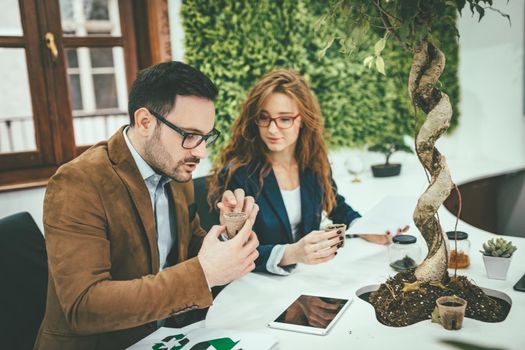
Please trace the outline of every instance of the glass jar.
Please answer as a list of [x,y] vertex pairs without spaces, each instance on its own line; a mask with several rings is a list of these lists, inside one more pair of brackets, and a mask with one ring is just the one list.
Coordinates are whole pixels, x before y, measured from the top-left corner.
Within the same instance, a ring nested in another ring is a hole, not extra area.
[[413,269],[417,267],[420,261],[421,254],[421,250],[417,243],[416,237],[409,235],[398,235],[393,237],[392,244],[388,247],[390,267],[397,271],[401,271]]
[[[449,252],[449,259],[448,268],[456,268],[460,269],[467,268],[470,264],[470,242],[468,238],[468,233],[461,231],[448,231],[446,233],[448,238]],[[457,250],[456,246],[455,239],[457,240]]]

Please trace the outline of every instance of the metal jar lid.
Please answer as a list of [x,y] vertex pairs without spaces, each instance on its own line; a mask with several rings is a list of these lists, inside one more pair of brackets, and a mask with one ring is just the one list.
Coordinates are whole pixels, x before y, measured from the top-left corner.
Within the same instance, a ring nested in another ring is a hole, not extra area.
[[449,231],[447,232],[446,232],[448,239],[451,240],[457,239],[458,240],[464,240],[468,238],[468,234],[466,232],[460,231]]
[[393,237],[393,242],[399,244],[411,244],[416,243],[417,240],[415,236],[409,235],[397,235]]

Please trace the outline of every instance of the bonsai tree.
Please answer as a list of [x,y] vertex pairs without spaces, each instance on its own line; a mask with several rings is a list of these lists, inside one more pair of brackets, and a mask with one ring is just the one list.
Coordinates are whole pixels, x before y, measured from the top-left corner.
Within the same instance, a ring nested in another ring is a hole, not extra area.
[[[406,284],[402,291],[417,291],[422,283],[441,285],[448,279],[447,268],[448,263],[447,240],[437,214],[438,209],[456,186],[452,181],[445,157],[435,147],[436,140],[447,130],[452,116],[452,110],[448,95],[440,89],[439,78],[445,68],[445,56],[439,47],[439,34],[436,29],[438,23],[445,24],[451,28],[456,28],[456,13],[461,13],[467,3],[472,14],[478,13],[480,21],[487,10],[499,11],[492,7],[493,0],[334,0],[327,13],[318,21],[318,28],[322,29],[328,34],[326,50],[337,39],[344,53],[350,54],[360,51],[367,35],[379,35],[376,43],[363,58],[363,63],[370,68],[374,66],[379,73],[387,75],[389,63],[384,61],[382,53],[388,43],[394,41],[389,47],[406,50],[412,54],[412,62],[408,78],[408,92],[414,108],[415,142],[416,153],[426,172],[429,185],[419,199],[413,215],[415,224],[421,233],[428,247],[428,254],[422,263],[414,271],[415,282],[409,275],[398,279],[411,282]],[[386,292],[396,293],[387,282]],[[509,15],[501,14],[510,20]],[[408,307],[404,306],[405,314]],[[404,321],[398,325],[405,325]]]
[[[415,272],[417,279],[421,281],[443,281],[447,268],[447,255],[446,238],[436,215],[439,208],[455,186],[451,178],[445,158],[435,147],[435,142],[448,128],[452,114],[452,108],[447,94],[440,90],[438,80],[445,67],[445,56],[439,48],[439,38],[435,29],[437,22],[444,22],[456,29],[456,22],[452,10],[460,12],[468,4],[473,14],[477,11],[480,21],[487,9],[498,11],[492,7],[492,0],[354,0],[336,0],[330,8],[328,13],[319,20],[319,27],[330,28],[339,28],[342,23],[348,31],[341,33],[334,32],[328,40],[328,47],[338,38],[344,52],[350,54],[357,50],[369,32],[382,34],[374,46],[372,54],[365,57],[363,63],[370,67],[374,64],[378,72],[386,75],[385,63],[381,55],[386,46],[387,41],[394,39],[401,48],[412,53],[412,63],[408,79],[408,92],[415,109],[422,112],[426,117],[422,124],[416,120],[415,147],[417,155],[423,166],[430,176],[428,189],[421,195],[414,213],[414,221],[426,241],[429,251],[427,257],[418,267]],[[418,115],[416,111],[414,118]]]
[[401,151],[409,153],[413,153],[412,149],[407,145],[405,143],[402,135],[397,135],[392,133],[386,133],[375,143],[368,148],[369,151],[376,152],[384,154],[386,159],[384,164],[380,164],[372,165],[372,169],[374,176],[379,177],[394,176],[400,174],[401,164],[390,164],[390,158],[394,152]]

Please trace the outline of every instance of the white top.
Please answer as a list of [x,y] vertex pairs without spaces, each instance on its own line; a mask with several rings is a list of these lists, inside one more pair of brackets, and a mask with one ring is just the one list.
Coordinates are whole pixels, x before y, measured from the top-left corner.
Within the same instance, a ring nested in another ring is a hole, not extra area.
[[286,210],[290,223],[291,231],[294,243],[297,240],[298,233],[302,220],[301,209],[301,205],[300,186],[292,190],[280,190]]
[[[300,185],[298,187],[292,190],[280,190],[286,210],[290,223],[291,231],[294,243],[298,240],[298,234],[301,222],[302,222],[301,205],[301,198]],[[266,267],[269,272],[280,275],[289,275],[295,266],[295,265],[284,267],[278,266],[283,256],[287,245],[275,245],[270,254]]]

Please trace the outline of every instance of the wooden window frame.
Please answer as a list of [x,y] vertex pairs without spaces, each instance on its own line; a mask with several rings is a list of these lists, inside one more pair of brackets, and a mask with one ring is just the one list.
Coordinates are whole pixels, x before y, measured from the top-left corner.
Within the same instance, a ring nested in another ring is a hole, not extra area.
[[[126,64],[126,75],[128,91],[138,71],[153,64],[171,60],[171,54],[167,0],[119,0],[119,10],[122,33],[121,37],[74,37],[62,36],[62,30],[58,0],[43,2],[39,0],[19,0],[24,37],[0,36],[0,47],[25,49],[32,105],[33,115],[37,151],[9,153],[0,155],[0,192],[34,187],[45,186],[58,167],[74,158],[90,146],[75,146],[71,103],[67,94],[63,94],[63,87],[68,85],[67,67],[64,62],[66,49],[81,47],[123,47]],[[47,32],[55,33],[55,41],[60,52],[57,61],[53,62],[42,35]]]

